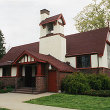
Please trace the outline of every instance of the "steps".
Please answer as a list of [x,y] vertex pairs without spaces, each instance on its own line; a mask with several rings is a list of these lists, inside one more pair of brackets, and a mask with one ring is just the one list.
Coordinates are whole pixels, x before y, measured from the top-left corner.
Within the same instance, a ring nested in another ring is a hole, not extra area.
[[31,94],[38,94],[38,91],[37,93],[36,88],[26,87],[22,87],[20,88],[19,88],[13,91],[13,93],[18,93]]

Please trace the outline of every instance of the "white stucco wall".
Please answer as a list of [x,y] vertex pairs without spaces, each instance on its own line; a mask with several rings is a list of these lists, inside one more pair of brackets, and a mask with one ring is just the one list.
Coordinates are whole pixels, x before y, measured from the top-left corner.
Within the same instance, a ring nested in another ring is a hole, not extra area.
[[66,47],[66,39],[62,37],[59,35],[55,35],[53,36],[48,37],[44,38],[41,38],[40,41],[39,49],[39,53],[48,55],[49,54],[62,61],[65,61]]
[[[58,33],[64,34],[64,26],[59,25],[58,21],[59,22],[61,23],[62,21],[63,20],[59,19],[56,24],[57,25],[53,25],[53,31],[51,33],[55,34]],[[48,30],[47,25],[44,29],[43,26],[40,26],[40,37],[46,36],[46,35],[50,33]]]
[[27,58],[26,54],[24,58],[25,60],[23,61],[27,62]]
[[41,15],[41,21],[44,20],[49,17],[49,15],[45,13],[44,13],[42,14]]
[[32,61],[31,60],[31,57],[29,55],[28,57],[28,62]]
[[11,67],[11,76],[16,76],[17,72],[17,67]]
[[[35,59],[30,56],[25,55],[19,62],[20,63],[28,62],[35,61],[33,60]],[[28,61],[27,62],[27,60],[28,60]]]
[[3,70],[4,69],[0,68],[0,77],[2,77]]
[[92,56],[91,54],[91,67],[93,68],[98,67],[98,55],[97,54],[93,54]]
[[107,58],[108,64],[108,68],[110,68],[110,45],[107,44]]
[[64,27],[58,24],[58,21],[57,23],[54,27],[53,33],[55,34],[56,33],[60,33],[64,34]]
[[68,57],[67,59],[66,57],[66,62],[70,62],[70,65],[75,68],[76,68],[76,57]]
[[[98,58],[97,54],[93,54],[95,55],[91,55],[91,67],[93,68],[98,67]],[[66,57],[66,62],[70,62],[70,65],[75,68],[76,68],[76,57],[68,57],[67,59]]]
[[108,68],[107,53],[107,43],[105,46],[104,53],[102,57],[99,57],[99,67],[103,67]]
[[109,31],[107,35],[107,39],[110,43],[110,32]]
[[40,37],[46,36],[48,32],[47,29],[47,25],[44,29],[43,26],[40,26]]

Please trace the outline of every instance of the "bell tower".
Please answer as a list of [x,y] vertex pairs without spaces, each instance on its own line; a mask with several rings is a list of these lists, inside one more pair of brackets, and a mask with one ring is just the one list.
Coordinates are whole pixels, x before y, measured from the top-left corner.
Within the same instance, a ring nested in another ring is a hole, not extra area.
[[64,29],[65,21],[62,14],[54,15],[56,16],[49,17],[49,13],[50,13],[48,10],[44,9],[40,11],[41,15],[40,30],[40,38],[39,53],[48,55],[49,54],[58,59],[62,61],[65,61],[66,49],[66,39],[64,35]]

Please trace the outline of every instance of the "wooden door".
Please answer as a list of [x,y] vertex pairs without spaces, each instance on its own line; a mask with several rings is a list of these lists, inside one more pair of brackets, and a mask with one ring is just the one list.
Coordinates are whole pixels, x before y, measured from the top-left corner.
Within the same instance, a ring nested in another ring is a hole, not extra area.
[[27,87],[31,87],[32,85],[32,66],[26,66],[25,69],[25,86]]
[[57,92],[58,91],[57,88],[57,78],[56,71],[49,71],[48,76],[48,91],[51,92]]

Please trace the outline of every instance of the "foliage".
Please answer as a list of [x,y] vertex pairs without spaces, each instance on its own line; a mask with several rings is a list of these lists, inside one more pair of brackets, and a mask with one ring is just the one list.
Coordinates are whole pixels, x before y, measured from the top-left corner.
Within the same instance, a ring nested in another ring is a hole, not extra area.
[[83,94],[86,95],[96,96],[103,97],[110,97],[110,90],[89,90],[91,91],[87,91]]
[[4,45],[5,43],[4,44],[4,39],[2,31],[0,29],[0,60],[3,56],[4,54],[5,56],[6,51],[5,53],[6,49]]
[[89,91],[90,89],[90,85],[89,87],[88,81],[84,74],[80,73],[77,74],[76,72],[74,75],[70,75],[66,76],[67,77],[63,79],[61,86],[61,91],[64,92],[71,94],[83,94],[85,91]]
[[98,74],[91,74],[86,76],[88,80],[89,84],[91,88],[91,89],[96,90],[110,90],[110,79],[107,75],[101,74],[96,75]]
[[39,98],[30,100],[25,102],[28,103],[37,104],[51,106],[59,107],[68,108],[82,110],[110,110],[110,97],[97,97],[85,95],[76,95],[64,94],[60,93],[62,94],[56,94],[52,95]]
[[93,0],[94,2],[90,4],[83,8],[83,10],[79,13],[78,13],[76,17],[74,17],[76,29],[80,32],[83,32],[92,30],[106,27],[108,26],[108,19],[110,22],[110,0],[103,0],[99,3],[96,3],[96,0],[95,1]]
[[79,73],[74,73],[73,75],[69,75],[65,77],[62,81],[61,86],[61,91],[66,93],[73,94],[84,94],[84,93],[89,91],[92,90],[110,90],[110,79],[107,75],[101,74],[86,74],[78,72]]
[[5,108],[4,108],[0,108],[0,110],[10,110]]
[[0,93],[5,93],[13,91],[14,87],[10,86],[6,86],[8,87],[4,87],[3,89],[0,89]]

